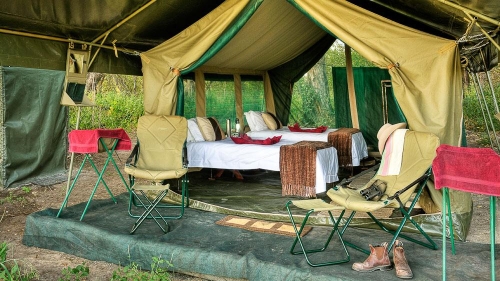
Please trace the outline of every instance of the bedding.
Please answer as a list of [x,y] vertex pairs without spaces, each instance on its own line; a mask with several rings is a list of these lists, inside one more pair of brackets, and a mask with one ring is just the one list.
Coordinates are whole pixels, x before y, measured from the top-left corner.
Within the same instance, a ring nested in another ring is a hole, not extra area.
[[[195,142],[187,143],[187,150],[189,167],[227,169],[245,170],[252,169],[262,169],[276,171],[280,171],[280,147],[283,145],[290,145],[296,143],[297,141],[284,140],[272,145],[242,144],[235,144],[229,137],[223,140],[211,142]],[[318,150],[316,157],[316,193],[326,192],[326,183],[330,183],[338,181],[338,170],[337,153],[335,148],[331,147],[326,149]]]
[[[260,139],[258,138],[265,138],[280,135],[282,136],[281,141],[288,141],[297,142],[306,140],[307,141],[321,141],[328,142],[328,134],[338,129],[328,129],[322,133],[291,132],[287,127],[285,127],[277,130],[252,131],[246,133],[252,138]],[[368,157],[368,152],[366,143],[361,132],[352,135],[352,166],[359,166],[362,159]]]

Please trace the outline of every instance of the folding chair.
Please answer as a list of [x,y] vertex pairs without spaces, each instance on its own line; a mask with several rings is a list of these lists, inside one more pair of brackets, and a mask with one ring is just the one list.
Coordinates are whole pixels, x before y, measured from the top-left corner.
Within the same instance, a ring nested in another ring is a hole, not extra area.
[[[132,235],[145,219],[153,219],[164,233],[168,232],[168,224],[166,219],[178,219],[182,217],[188,201],[187,178],[187,161],[185,155],[185,143],[187,136],[187,120],[180,116],[161,116],[147,115],[139,118],[137,132],[137,143],[127,161],[125,167],[125,172],[129,174],[130,186],[130,197],[128,211],[131,217],[138,218],[131,231]],[[170,185],[164,182],[173,179],[177,179],[181,188],[181,205],[166,204],[162,201],[170,189]],[[132,210],[135,207],[144,208],[144,212],[140,215],[134,214]],[[176,215],[166,215],[162,210],[179,210]],[[137,179],[144,179],[152,182],[152,184],[143,184],[137,183]],[[159,220],[163,220],[166,228],[161,225]]]
[[437,150],[437,156],[433,162],[433,169],[436,189],[442,189],[443,197],[442,206],[442,242],[443,246],[442,259],[443,280],[446,280],[446,221],[448,217],[452,255],[455,254],[455,246],[451,206],[450,202],[449,189],[490,196],[490,252],[491,280],[495,280],[495,247],[496,197],[500,196],[500,157],[492,148],[476,148],[458,147],[447,145],[441,145]]
[[[398,129],[391,133],[387,143],[379,138],[379,146],[383,149],[382,161],[377,173],[366,185],[356,190],[346,186],[338,185],[327,191],[327,195],[334,203],[352,211],[339,233],[345,238],[345,232],[357,211],[366,212],[376,225],[386,232],[394,235],[388,246],[389,253],[397,238],[401,237],[428,248],[436,250],[438,246],[413,219],[410,215],[422,192],[431,173],[431,165],[436,153],[436,149],[439,145],[439,139],[434,135],[430,133],[418,132]],[[399,226],[394,230],[384,224],[371,213],[383,208],[399,208],[403,216]],[[395,151],[393,147],[396,141],[394,136],[397,132],[402,139],[400,133],[404,134],[404,142],[402,149],[400,161],[400,169],[396,169],[397,174],[391,174],[386,171],[394,160],[395,154],[387,151]],[[372,186],[378,179],[378,183],[383,182],[386,186],[385,191],[381,193],[379,200],[367,200],[361,192]],[[424,236],[427,242],[422,241],[401,233],[402,229],[408,221]],[[369,251],[346,241],[347,245],[368,254]],[[411,202],[409,207],[405,208],[406,202]],[[410,200],[414,193],[413,200]]]

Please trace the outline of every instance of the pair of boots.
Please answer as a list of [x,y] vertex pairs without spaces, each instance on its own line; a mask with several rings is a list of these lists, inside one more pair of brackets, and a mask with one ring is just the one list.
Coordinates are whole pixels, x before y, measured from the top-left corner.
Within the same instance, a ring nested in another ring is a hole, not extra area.
[[[370,245],[370,256],[362,263],[353,263],[352,269],[359,272],[371,272],[377,270],[385,271],[388,270],[392,270],[392,266],[387,249],[389,243],[385,242],[380,245],[374,246]],[[394,265],[396,272],[396,276],[403,279],[410,279],[414,276],[409,266],[405,257],[402,241],[396,240],[393,249],[393,257]]]

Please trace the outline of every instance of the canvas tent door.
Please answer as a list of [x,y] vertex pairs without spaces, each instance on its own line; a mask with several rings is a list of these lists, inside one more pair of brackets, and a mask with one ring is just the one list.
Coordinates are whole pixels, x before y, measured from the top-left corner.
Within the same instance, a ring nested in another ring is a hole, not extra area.
[[59,104],[63,88],[65,72],[61,71],[15,67],[0,67],[0,87],[1,91],[0,110],[0,121],[2,130],[0,134],[0,188],[16,187],[25,184],[33,183],[44,185],[48,185],[64,181],[66,177],[65,163],[67,154],[67,109]]

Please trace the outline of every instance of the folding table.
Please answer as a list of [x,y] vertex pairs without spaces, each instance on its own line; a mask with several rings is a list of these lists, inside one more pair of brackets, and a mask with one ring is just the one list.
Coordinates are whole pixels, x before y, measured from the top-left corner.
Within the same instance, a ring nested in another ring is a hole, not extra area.
[[[69,188],[57,215],[58,218],[66,205],[70,195],[81,173],[86,162],[88,161],[98,176],[98,177],[84,210],[80,218],[80,222],[84,218],[85,214],[98,187],[101,181],[114,202],[116,203],[116,200],[105,181],[103,177],[109,162],[111,162],[128,191],[129,188],[113,157],[113,153],[118,150],[131,150],[131,141],[126,132],[122,129],[95,129],[93,130],[74,130],[70,132],[68,136],[69,142],[69,151],[75,153],[80,153],[85,155],[83,160],[70,187]],[[92,154],[99,153],[102,152],[106,152],[107,158],[100,172],[92,159]]]

